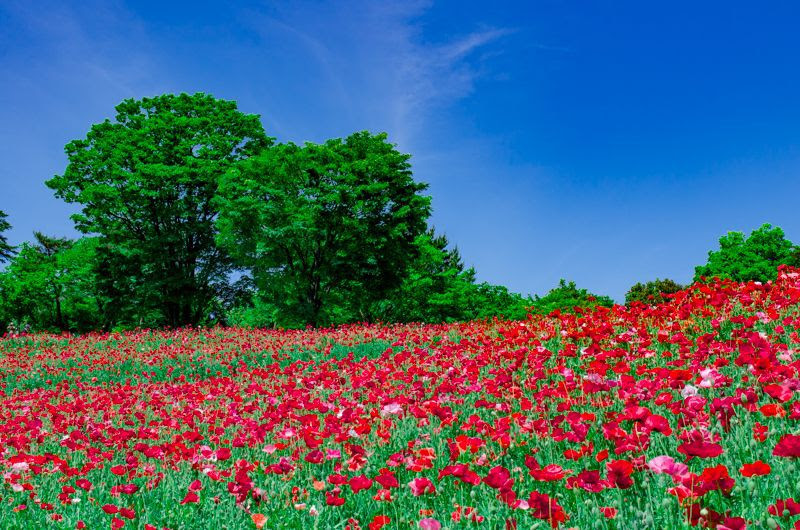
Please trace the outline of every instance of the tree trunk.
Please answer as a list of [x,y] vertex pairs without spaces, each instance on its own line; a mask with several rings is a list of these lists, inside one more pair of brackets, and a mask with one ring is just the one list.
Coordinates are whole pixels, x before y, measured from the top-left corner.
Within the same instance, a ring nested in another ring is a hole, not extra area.
[[59,330],[63,330],[63,320],[61,304],[60,297],[60,291],[54,285],[55,310],[55,323]]

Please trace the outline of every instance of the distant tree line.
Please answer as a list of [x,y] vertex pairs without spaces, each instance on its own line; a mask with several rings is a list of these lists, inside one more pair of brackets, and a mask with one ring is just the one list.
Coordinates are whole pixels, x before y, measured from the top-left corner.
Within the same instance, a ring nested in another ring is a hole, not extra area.
[[[85,138],[72,141],[64,147],[69,161],[63,173],[45,181],[58,197],[81,208],[72,218],[83,237],[73,240],[34,233],[34,239],[14,248],[4,234],[10,227],[6,214],[0,211],[0,262],[8,262],[0,275],[0,326],[58,331],[218,324],[283,327],[324,326],[359,321],[447,322],[497,317],[520,319],[529,314],[613,304],[611,298],[594,295],[565,280],[543,297],[523,296],[500,286],[477,281],[475,269],[465,267],[457,248],[428,225],[431,209],[426,185],[414,179],[408,155],[400,153],[385,135],[362,132],[316,144],[278,143],[266,134],[258,116],[240,112],[235,103],[199,93],[126,100],[116,107],[116,118],[93,125]],[[747,238],[734,232],[722,238],[720,250],[709,254],[709,264],[697,268],[697,280],[716,275],[740,279],[762,279],[774,276],[776,265],[797,260],[797,250],[778,229],[766,225]],[[657,302],[682,287],[667,279],[633,286],[625,301]]]
[[[717,278],[730,279],[738,282],[757,281],[764,282],[776,279],[778,266],[785,265],[800,267],[800,248],[787,239],[782,229],[768,224],[764,224],[748,236],[740,232],[730,232],[719,239],[719,249],[708,252],[708,260],[706,264],[695,267],[694,282],[704,282]],[[626,303],[630,304],[635,302],[650,303],[660,303],[668,299],[668,295],[679,291],[686,287],[668,279],[657,279],[649,282],[636,284],[626,293]]]

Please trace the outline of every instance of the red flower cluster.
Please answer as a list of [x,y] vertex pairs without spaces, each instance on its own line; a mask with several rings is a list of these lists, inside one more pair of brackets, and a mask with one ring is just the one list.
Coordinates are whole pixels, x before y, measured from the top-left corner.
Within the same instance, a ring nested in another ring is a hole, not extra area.
[[266,528],[277,521],[297,527],[388,528],[441,528],[443,523],[519,529],[538,524],[590,527],[608,517],[620,528],[694,526],[738,530],[768,519],[777,529],[798,526],[795,471],[800,453],[800,353],[800,272],[783,268],[776,282],[738,284],[727,280],[697,285],[654,307],[639,304],[530,317],[522,322],[488,321],[443,325],[357,325],[321,330],[192,329],[70,336],[5,337],[0,343],[3,394],[0,404],[0,465],[3,469],[0,527],[139,528],[180,528],[190,519],[193,525]]

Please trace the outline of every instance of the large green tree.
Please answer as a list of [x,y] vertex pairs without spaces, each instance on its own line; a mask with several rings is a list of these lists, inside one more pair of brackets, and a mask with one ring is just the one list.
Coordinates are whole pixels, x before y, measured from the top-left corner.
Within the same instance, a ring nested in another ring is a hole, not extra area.
[[719,239],[719,250],[709,251],[707,264],[695,267],[695,281],[705,278],[719,277],[740,281],[763,281],[774,280],[777,276],[777,267],[782,264],[797,265],[798,248],[786,238],[782,229],[765,223],[746,237],[742,232],[730,232]]
[[0,209],[0,263],[7,261],[13,257],[15,252],[15,248],[9,244],[6,235],[3,233],[12,227],[7,220],[7,214]]
[[302,147],[291,143],[276,146],[231,169],[222,180],[219,191],[219,243],[243,265],[250,268],[262,297],[272,303],[278,324],[292,326],[309,324],[319,325],[374,318],[372,307],[401,283],[409,263],[416,257],[415,239],[425,231],[431,200],[420,193],[427,187],[413,179],[408,155],[398,152],[385,135],[360,132],[343,139],[330,140],[322,144],[305,143]]
[[253,155],[270,145],[258,116],[240,112],[235,102],[216,99],[209,95],[198,93],[125,100],[117,106],[115,119],[93,125],[86,138],[72,141],[65,148],[69,163],[64,173],[46,181],[58,197],[82,205],[81,213],[72,216],[80,232],[100,234],[101,240],[104,290],[116,301],[117,321],[126,324],[171,325],[195,324],[203,320],[219,286],[225,284],[231,267],[230,259],[215,245],[217,211],[212,202],[217,190],[219,178],[236,163]]

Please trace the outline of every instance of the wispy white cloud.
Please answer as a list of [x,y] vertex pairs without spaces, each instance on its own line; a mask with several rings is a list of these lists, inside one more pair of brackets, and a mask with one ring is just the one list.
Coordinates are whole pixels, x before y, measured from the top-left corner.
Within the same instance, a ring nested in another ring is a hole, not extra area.
[[249,25],[257,30],[266,41],[274,43],[283,39],[290,39],[303,49],[309,62],[307,74],[310,82],[316,83],[316,94],[328,99],[326,104],[336,106],[341,118],[370,127],[387,130],[400,146],[409,150],[426,128],[426,124],[436,110],[453,104],[470,94],[485,71],[479,54],[511,32],[506,28],[475,28],[444,42],[427,41],[422,20],[429,7],[429,2],[371,2],[361,1],[322,5],[318,3],[295,2],[266,13],[248,13],[246,18]]
[[398,131],[399,141],[407,142],[411,136],[424,127],[426,118],[438,107],[451,105],[467,96],[473,91],[475,83],[482,73],[482,69],[471,61],[477,52],[511,32],[506,29],[488,29],[474,31],[449,42],[441,44],[427,44],[416,42],[411,38],[406,41],[400,59],[403,66],[401,74],[395,78],[394,111],[394,121]]

